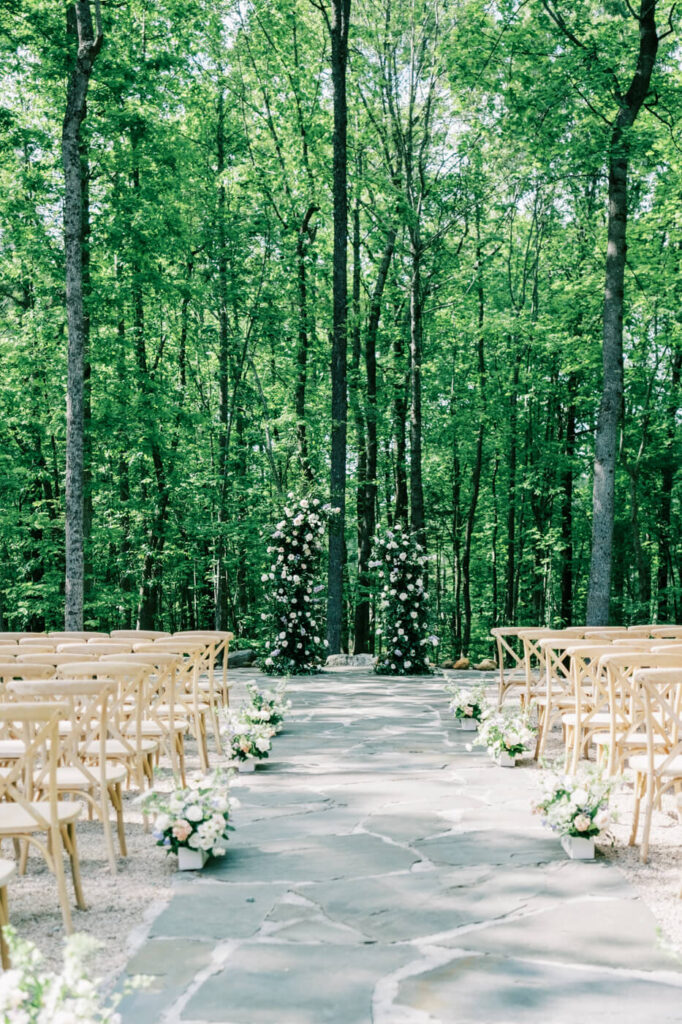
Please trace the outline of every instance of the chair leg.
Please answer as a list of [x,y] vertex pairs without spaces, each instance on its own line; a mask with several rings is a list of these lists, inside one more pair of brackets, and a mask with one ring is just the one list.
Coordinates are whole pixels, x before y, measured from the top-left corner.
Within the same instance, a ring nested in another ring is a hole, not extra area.
[[9,951],[4,932],[5,926],[9,925],[9,916],[7,890],[6,886],[0,887],[0,961],[4,970],[8,970],[11,966]]
[[84,898],[82,887],[79,862],[76,841],[76,828],[74,822],[63,827],[62,836],[63,842],[69,856],[71,864],[72,876],[77,905],[82,910],[87,910],[87,905]]
[[59,902],[61,907],[65,933],[70,936],[73,930],[70,907],[66,884],[62,851],[62,844],[58,827],[54,825],[50,830],[48,837],[56,882]]
[[110,787],[109,796],[116,813],[118,838],[120,851],[122,857],[127,857],[127,847],[125,833],[125,827],[123,815],[123,806],[121,784],[116,782]]
[[111,799],[110,787],[103,786],[100,793],[100,814],[102,821],[105,845],[108,860],[111,872],[114,876],[117,872],[117,866],[112,833],[111,824],[109,816],[109,803]]
[[184,733],[178,732],[174,741],[177,745],[177,759],[182,787],[187,787],[185,764]]
[[644,777],[638,774],[635,779],[634,788],[635,803],[633,811],[632,825],[628,843],[629,847],[635,845],[639,821],[641,800],[644,792]]

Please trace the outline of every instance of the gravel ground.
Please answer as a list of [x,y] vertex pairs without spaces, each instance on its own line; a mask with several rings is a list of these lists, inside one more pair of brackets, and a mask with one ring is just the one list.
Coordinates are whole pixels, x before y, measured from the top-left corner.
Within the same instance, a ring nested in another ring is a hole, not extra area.
[[[119,871],[114,878],[108,869],[99,823],[88,821],[86,813],[78,824],[77,835],[87,912],[73,909],[74,929],[97,937],[103,944],[92,965],[93,973],[110,986],[137,945],[143,941],[149,924],[170,897],[172,880],[176,873],[176,859],[155,846],[152,835],[144,830],[140,809],[135,804],[135,793],[125,795],[126,834],[129,852],[128,860],[119,860]],[[626,784],[614,800],[620,821],[613,826],[613,845],[601,845],[601,853],[617,866],[633,884],[660,924],[662,941],[682,954],[682,903],[678,897],[682,871],[682,825],[677,819],[674,796],[665,798],[662,810],[654,813],[649,864],[639,863],[639,848],[627,846],[633,799],[631,786]],[[9,888],[10,920],[20,936],[36,943],[50,967],[60,966],[63,941],[63,930],[54,881],[40,855],[30,854],[26,876],[13,878]],[[244,682],[251,678],[248,670],[233,672],[233,704],[242,698]],[[188,773],[199,769],[196,746],[188,736],[187,743]],[[559,731],[555,731],[548,746],[548,760],[562,753]],[[158,783],[164,788],[170,785],[171,776],[162,759]],[[538,770],[538,766],[527,763],[517,770]],[[213,755],[210,763],[217,765],[220,759]],[[12,856],[8,846],[4,856]]]

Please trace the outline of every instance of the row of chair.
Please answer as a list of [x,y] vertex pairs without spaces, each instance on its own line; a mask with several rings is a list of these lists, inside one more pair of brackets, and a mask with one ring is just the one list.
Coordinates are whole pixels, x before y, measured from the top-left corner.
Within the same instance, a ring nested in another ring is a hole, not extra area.
[[[26,869],[29,844],[40,850],[55,877],[66,932],[72,929],[61,851],[69,857],[77,906],[85,908],[77,854],[75,824],[85,803],[102,825],[107,858],[113,873],[117,865],[110,818],[113,811],[121,857],[126,855],[122,792],[124,788],[142,789],[151,783],[154,765],[164,751],[173,770],[185,785],[184,738],[189,731],[196,737],[202,771],[208,771],[207,720],[219,750],[218,707],[229,704],[229,684],[226,671],[231,633],[203,632],[152,635],[135,631],[117,631],[117,636],[0,634],[0,839],[14,840],[19,872]],[[0,862],[0,923],[7,917],[6,883],[16,868],[12,862]],[[216,664],[222,655],[222,669]]]

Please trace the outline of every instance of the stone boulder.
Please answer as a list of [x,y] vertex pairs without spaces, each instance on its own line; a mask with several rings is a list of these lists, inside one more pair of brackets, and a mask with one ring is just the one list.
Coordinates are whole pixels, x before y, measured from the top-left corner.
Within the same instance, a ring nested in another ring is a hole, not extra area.
[[256,651],[252,649],[243,649],[245,650],[229,651],[228,656],[228,668],[238,668],[251,666],[255,661],[257,657]]
[[474,664],[473,669],[480,671],[494,671],[497,669],[497,665],[495,661],[489,658],[484,658],[480,663]]
[[468,670],[471,666],[470,660],[466,657],[462,656],[456,660],[453,666],[452,666],[454,670]]
[[452,670],[454,667],[454,663],[452,659],[447,659],[441,663],[440,668],[445,669]]
[[373,667],[376,660],[374,656],[368,653],[356,654],[358,655],[340,654],[329,655],[326,661],[326,667]]

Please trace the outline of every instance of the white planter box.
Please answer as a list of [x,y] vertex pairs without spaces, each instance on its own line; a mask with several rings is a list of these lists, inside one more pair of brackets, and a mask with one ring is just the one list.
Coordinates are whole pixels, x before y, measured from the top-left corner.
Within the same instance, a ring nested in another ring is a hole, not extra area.
[[510,755],[507,751],[502,751],[496,758],[496,762],[499,766],[504,767],[514,767],[516,763],[516,755]]
[[588,838],[565,835],[561,837],[561,844],[565,851],[571,859],[594,859],[595,855],[594,837]]
[[476,718],[455,718],[455,728],[464,731],[475,731],[478,727],[479,723]]
[[192,849],[188,847],[178,847],[178,870],[201,870],[204,866],[208,859],[208,855],[204,850]]
[[241,761],[237,762],[239,772],[244,773],[254,772],[256,766],[255,762],[251,757],[245,761]]

